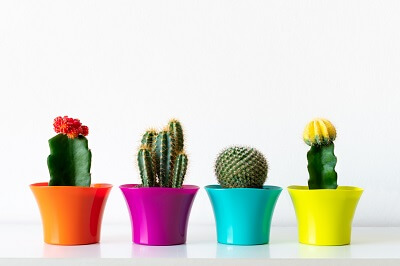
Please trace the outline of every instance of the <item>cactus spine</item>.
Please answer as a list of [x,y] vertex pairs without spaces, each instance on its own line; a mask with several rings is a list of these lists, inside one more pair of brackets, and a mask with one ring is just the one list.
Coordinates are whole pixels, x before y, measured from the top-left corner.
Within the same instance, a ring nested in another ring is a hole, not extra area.
[[229,147],[221,152],[216,160],[215,171],[219,184],[225,188],[262,188],[263,185],[267,177],[268,171],[268,164],[266,159],[261,152],[253,148],[245,147]]
[[178,120],[171,120],[165,129],[158,133],[154,130],[149,130],[142,136],[142,145],[138,153],[138,163],[143,187],[152,186],[168,187],[181,188],[186,172],[188,160],[183,148],[184,148],[184,141],[182,127]]
[[325,119],[313,119],[306,127],[303,134],[303,138],[306,144],[311,147],[307,154],[309,178],[308,183],[309,189],[337,189],[337,175],[335,168],[337,162],[337,158],[334,153],[334,141],[336,137],[336,129],[330,121]]

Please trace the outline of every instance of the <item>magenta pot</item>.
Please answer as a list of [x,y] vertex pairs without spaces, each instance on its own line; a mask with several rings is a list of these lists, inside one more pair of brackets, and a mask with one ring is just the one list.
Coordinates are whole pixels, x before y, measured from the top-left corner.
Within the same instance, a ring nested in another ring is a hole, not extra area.
[[130,213],[132,229],[132,241],[137,244],[160,246],[184,244],[186,241],[187,228],[191,207],[199,187],[191,185],[185,185],[181,188],[144,187],[134,184],[127,184],[119,186],[124,196]]

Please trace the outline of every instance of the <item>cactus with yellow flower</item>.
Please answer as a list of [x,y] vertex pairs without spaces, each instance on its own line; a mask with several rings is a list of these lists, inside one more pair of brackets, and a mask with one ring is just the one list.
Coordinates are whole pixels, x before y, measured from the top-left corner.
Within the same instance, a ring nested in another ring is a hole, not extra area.
[[337,189],[337,175],[335,168],[337,162],[337,158],[334,153],[334,141],[336,137],[336,129],[328,119],[319,118],[313,120],[307,124],[304,130],[303,137],[304,142],[311,147],[307,154],[309,178],[308,183],[309,189]]

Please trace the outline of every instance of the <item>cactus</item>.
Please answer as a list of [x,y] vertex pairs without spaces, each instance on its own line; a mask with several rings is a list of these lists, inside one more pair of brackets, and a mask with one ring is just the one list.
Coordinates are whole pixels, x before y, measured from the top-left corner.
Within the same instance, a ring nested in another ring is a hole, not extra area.
[[188,159],[186,154],[185,153],[181,153],[177,155],[175,164],[174,169],[174,174],[172,180],[172,187],[177,188],[181,187],[183,182],[184,177],[186,172]]
[[261,152],[253,148],[245,147],[231,147],[222,151],[217,158],[215,166],[215,172],[220,185],[225,188],[261,188],[266,180],[268,172],[268,164],[266,159]]
[[184,148],[184,142],[183,133],[181,125],[176,119],[170,120],[170,121],[165,129],[158,133],[154,130],[149,130],[142,136],[142,145],[139,150],[138,155],[138,163],[143,187],[150,187],[155,186],[181,188],[186,172],[188,160],[183,148]]
[[141,140],[142,145],[146,145],[151,149],[155,140],[157,136],[157,132],[153,129],[151,129],[146,131],[142,138],[142,142]]
[[152,152],[151,148],[147,145],[142,145],[139,150],[138,155],[138,165],[140,170],[140,174],[142,179],[142,186],[145,187],[151,187],[155,185],[154,171],[152,163],[152,157],[151,152]]
[[[153,180],[152,186],[158,186],[158,181],[156,177],[155,173],[158,173],[159,169],[159,164],[156,162],[157,158],[152,154],[153,152],[153,148],[156,141],[157,136],[158,132],[154,129],[148,129],[142,137],[141,141],[142,145],[145,145],[150,149],[152,162],[152,173],[147,174],[144,172],[141,172],[145,170],[140,168],[141,167],[139,164],[139,169],[141,173],[142,185],[144,186],[148,186],[142,181],[147,180],[148,176],[153,176],[152,180]],[[144,177],[142,173],[145,175]]]
[[88,134],[88,129],[86,126],[82,126],[79,120],[65,117],[57,117],[54,121],[54,130],[59,134],[49,140],[50,154],[47,159],[47,162],[50,175],[50,179],[49,186],[90,186],[91,182],[91,176],[90,172],[92,155],[90,149],[88,149],[88,141],[85,136]]
[[307,154],[309,178],[308,183],[309,189],[337,189],[337,174],[335,170],[337,159],[334,153],[334,141],[336,137],[336,129],[330,121],[325,119],[315,119],[308,123],[304,131],[303,136],[305,143],[311,147]]
[[170,133],[173,140],[174,148],[174,150],[178,153],[182,151],[184,146],[183,130],[179,121],[175,119],[173,119],[169,122],[168,127],[168,129]]
[[154,154],[156,158],[156,162],[158,165],[158,172],[156,173],[158,177],[158,181],[161,187],[170,187],[170,178],[172,171],[173,164],[172,159],[172,139],[168,131],[165,130],[160,132],[157,136],[155,144],[153,148]]

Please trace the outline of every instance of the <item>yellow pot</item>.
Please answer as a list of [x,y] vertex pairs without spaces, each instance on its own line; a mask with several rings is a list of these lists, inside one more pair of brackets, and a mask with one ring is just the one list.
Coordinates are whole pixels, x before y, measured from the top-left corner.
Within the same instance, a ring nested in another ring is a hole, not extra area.
[[295,209],[298,225],[298,230],[299,242],[304,244],[319,245],[345,245],[350,244],[351,236],[351,230],[353,217],[359,200],[363,192],[361,188],[346,186],[340,186],[336,189],[315,189],[311,190],[306,186],[289,186],[288,189],[290,195]]

